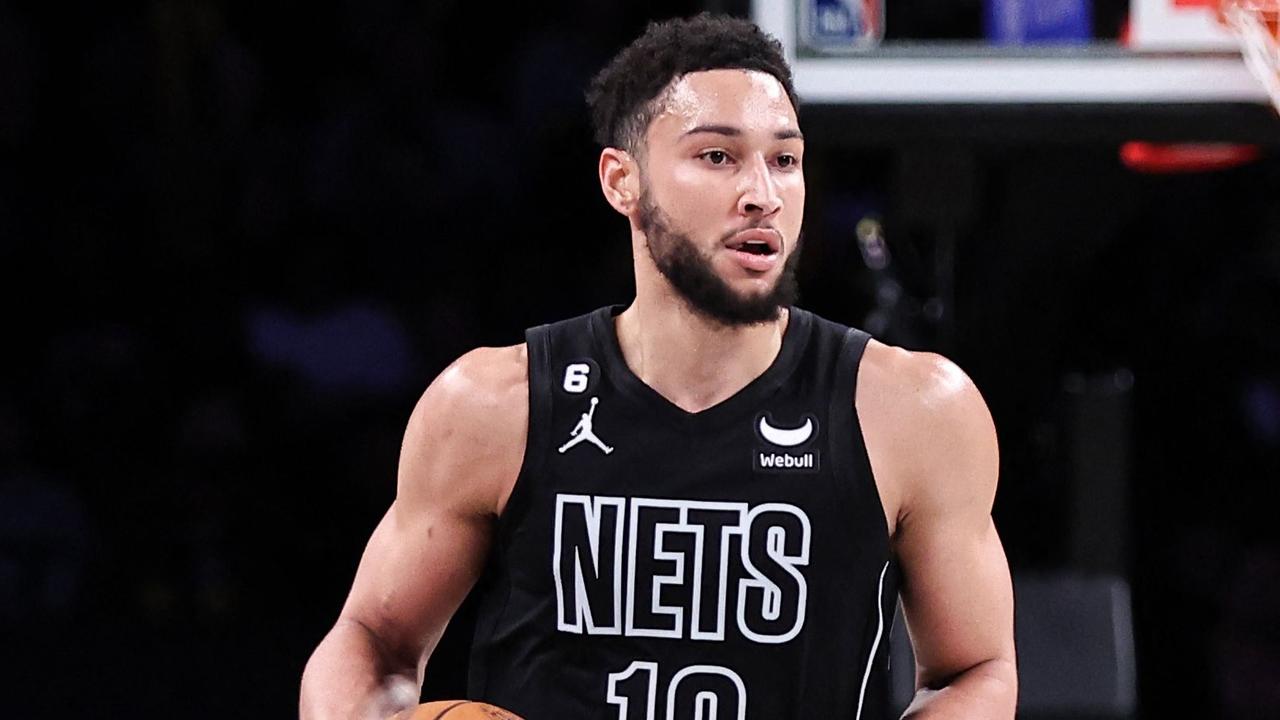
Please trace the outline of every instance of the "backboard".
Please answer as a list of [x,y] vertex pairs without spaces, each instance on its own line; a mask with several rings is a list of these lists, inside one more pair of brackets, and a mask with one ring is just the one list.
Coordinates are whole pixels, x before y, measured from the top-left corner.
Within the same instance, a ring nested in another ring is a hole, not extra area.
[[[852,42],[845,48],[829,42],[805,42],[800,22],[813,12],[813,5],[832,5],[831,0],[754,0],[752,12],[756,23],[783,43],[793,67],[797,91],[806,104],[1068,104],[1143,104],[1147,105],[1241,103],[1261,106],[1269,100],[1263,87],[1247,70],[1233,36],[1213,20],[1212,11],[1199,0],[1131,0],[1127,45],[1118,38],[1076,39],[1063,42],[998,43],[979,37],[941,41],[894,37],[893,15],[888,16],[889,34],[881,43]],[[1064,0],[985,0],[986,6],[1031,6],[1062,5]],[[853,7],[870,5],[863,0],[835,0]]]

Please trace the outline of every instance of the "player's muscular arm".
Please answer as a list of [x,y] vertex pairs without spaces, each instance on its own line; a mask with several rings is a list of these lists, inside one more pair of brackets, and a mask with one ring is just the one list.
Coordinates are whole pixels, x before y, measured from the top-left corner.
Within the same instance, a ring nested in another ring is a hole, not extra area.
[[973,383],[953,363],[937,355],[908,352],[874,343],[866,350],[870,390],[864,398],[860,373],[859,410],[866,402],[878,422],[866,422],[869,448],[878,480],[888,486],[886,506],[896,508],[890,521],[895,549],[903,571],[902,597],[906,622],[917,660],[916,693],[905,718],[1014,718],[1017,694],[1011,581],[1003,549],[990,515],[997,482],[998,452],[994,427],[986,405]]
[[300,713],[302,720],[380,720],[417,703],[426,661],[451,617],[480,574],[487,554],[493,522],[505,505],[521,463],[526,435],[528,408],[527,359],[524,346],[472,351],[449,367],[422,396],[409,421],[402,448],[395,501],[372,534],[339,619],[309,660],[302,679]]

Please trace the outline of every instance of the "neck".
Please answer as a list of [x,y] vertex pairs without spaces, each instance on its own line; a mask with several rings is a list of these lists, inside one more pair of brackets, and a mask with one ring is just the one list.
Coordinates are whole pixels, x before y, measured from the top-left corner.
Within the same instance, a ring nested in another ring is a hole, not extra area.
[[640,293],[633,304],[616,319],[616,331],[623,356],[631,370],[646,384],[686,412],[700,412],[729,398],[763,373],[778,355],[789,316],[784,309],[774,321],[756,325],[727,326],[693,311],[668,287],[659,293]]

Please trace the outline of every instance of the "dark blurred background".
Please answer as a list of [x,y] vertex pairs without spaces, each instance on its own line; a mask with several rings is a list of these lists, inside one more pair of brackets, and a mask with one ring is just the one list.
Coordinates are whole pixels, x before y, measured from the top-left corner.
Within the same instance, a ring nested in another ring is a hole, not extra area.
[[[519,343],[524,328],[629,299],[633,291],[626,226],[600,198],[582,91],[589,76],[651,20],[710,8],[745,13],[746,3],[558,1],[512,4],[375,0],[314,3],[208,0],[79,4],[0,0],[0,265],[5,343],[0,367],[0,599],[1,717],[284,717],[293,714],[304,661],[336,617],[366,538],[392,498],[401,431],[417,396],[449,361],[473,346]],[[940,136],[864,134],[857,115],[815,112],[808,133],[809,194],[802,302],[812,310],[912,348],[943,351],[967,369],[987,397],[1001,435],[1003,470],[996,515],[1016,578],[1114,577],[1131,590],[1140,717],[1280,718],[1280,533],[1264,488],[1280,479],[1280,169],[1269,147],[1258,161],[1225,171],[1179,175],[1134,174],[1117,159],[1118,140],[1017,132],[946,140],[953,117],[921,115]],[[967,37],[980,26],[978,1],[917,15],[891,4],[888,24],[926,38]],[[468,612],[462,612],[433,661],[424,697],[463,696]],[[1095,26],[1115,36],[1124,4],[1098,2]]]

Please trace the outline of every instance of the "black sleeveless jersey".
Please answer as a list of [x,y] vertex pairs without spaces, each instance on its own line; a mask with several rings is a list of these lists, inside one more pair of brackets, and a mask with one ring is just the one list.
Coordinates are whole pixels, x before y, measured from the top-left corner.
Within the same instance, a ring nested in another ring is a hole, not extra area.
[[632,373],[622,357],[612,318],[622,309],[606,307],[588,315],[527,331],[531,415],[524,465],[494,536],[488,590],[480,603],[469,678],[471,698],[502,706],[530,720],[777,720],[789,718],[888,718],[888,633],[898,589],[886,524],[853,405],[857,370],[868,336],[792,307],[779,354],[767,370],[730,399],[695,414],[673,405]]

